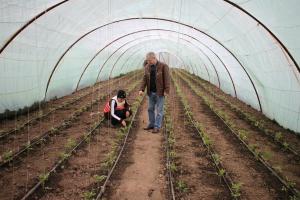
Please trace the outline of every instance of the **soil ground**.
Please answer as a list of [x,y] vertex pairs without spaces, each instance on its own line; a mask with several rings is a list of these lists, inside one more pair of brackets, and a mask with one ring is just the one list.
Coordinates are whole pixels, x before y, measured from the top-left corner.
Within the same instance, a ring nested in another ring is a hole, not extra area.
[[137,117],[136,127],[134,129],[132,134],[134,138],[128,143],[128,147],[125,154],[123,155],[121,160],[117,169],[119,172],[110,183],[108,195],[105,196],[106,199],[119,200],[144,200],[148,199],[155,200],[161,200],[166,199],[166,180],[164,174],[165,167],[162,130],[158,134],[154,134],[151,132],[142,129],[148,125],[147,102],[144,101],[139,114]]

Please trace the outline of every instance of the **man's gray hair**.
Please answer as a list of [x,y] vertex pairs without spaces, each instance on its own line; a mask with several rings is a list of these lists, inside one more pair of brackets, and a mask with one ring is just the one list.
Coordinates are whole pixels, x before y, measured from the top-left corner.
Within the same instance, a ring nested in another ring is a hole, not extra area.
[[156,56],[154,52],[149,52],[146,54],[146,58],[156,58]]

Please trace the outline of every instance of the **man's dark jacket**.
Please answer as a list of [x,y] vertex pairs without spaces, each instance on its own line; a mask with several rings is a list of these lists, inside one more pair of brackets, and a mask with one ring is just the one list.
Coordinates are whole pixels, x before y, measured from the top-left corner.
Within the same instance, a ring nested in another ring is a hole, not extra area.
[[[164,63],[158,61],[156,65],[156,91],[157,95],[162,96],[164,96],[164,92],[166,92],[168,94],[170,89],[170,85],[169,66]],[[144,91],[147,86],[147,93],[149,96],[150,92],[150,70],[151,66],[148,64],[146,64],[144,68],[144,74],[142,83],[140,89],[142,91]]]

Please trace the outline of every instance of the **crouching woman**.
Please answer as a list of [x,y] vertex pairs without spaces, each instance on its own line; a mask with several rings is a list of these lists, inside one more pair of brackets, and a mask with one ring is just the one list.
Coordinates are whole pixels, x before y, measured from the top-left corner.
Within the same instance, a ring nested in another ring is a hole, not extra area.
[[116,96],[115,96],[109,100],[106,104],[104,108],[104,116],[107,120],[111,120],[111,124],[114,126],[120,124],[125,127],[126,126],[126,122],[125,119],[129,117],[132,113],[130,109],[130,105],[128,103],[126,99],[126,92],[122,90],[119,90]]

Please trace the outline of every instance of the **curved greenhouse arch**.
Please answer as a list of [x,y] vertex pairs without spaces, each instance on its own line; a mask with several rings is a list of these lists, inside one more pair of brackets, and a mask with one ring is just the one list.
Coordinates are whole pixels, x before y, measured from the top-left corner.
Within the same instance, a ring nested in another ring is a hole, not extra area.
[[[84,69],[84,70],[81,75],[78,83],[77,84],[76,88],[77,90],[80,81],[85,71],[89,66],[92,61],[107,47],[119,40],[130,35],[142,32],[151,31],[168,31],[173,32],[187,36],[198,42],[202,44],[212,52],[213,52],[215,56],[219,59],[226,70],[230,78],[233,85],[234,90],[236,97],[237,95],[233,79],[232,78],[228,69],[224,63],[216,53],[214,53],[212,49],[205,45],[200,41],[194,37],[187,34],[182,33],[175,31],[164,29],[149,29],[147,30],[142,30],[131,33],[126,34],[119,37],[110,42],[97,52],[88,63]],[[256,97],[258,101],[259,105],[260,111],[262,111],[262,108],[259,95],[256,88],[254,83],[249,74],[243,66],[237,59],[235,56],[234,57],[240,64],[242,68],[246,74],[249,79],[256,94]],[[47,85],[45,93],[45,99],[46,97],[47,91],[53,74],[57,66],[58,65],[56,65],[51,74],[47,83]],[[101,71],[107,60],[106,60],[102,67],[101,68],[100,72],[99,72],[96,80],[98,80],[99,75],[101,72]],[[220,87],[220,83],[219,76],[214,66],[214,68],[218,78],[219,83],[219,87]],[[72,43],[72,47],[74,46]],[[70,49],[69,47],[68,50]]]
[[[100,53],[107,47],[120,39],[125,38],[122,36],[118,38],[111,42],[103,48],[98,51],[97,52],[88,63],[84,69],[80,77],[82,77],[84,73],[89,66],[89,65],[99,54]],[[153,29],[151,30],[144,30],[132,33],[131,33],[125,36],[131,35],[137,33],[151,31],[153,31]],[[220,83],[219,76],[217,71],[213,63],[212,64],[212,65],[214,69],[214,71],[215,71],[218,78],[218,82]],[[198,40],[186,34],[182,34],[185,35],[194,39],[199,42]],[[160,29],[160,31],[169,31],[169,30]],[[171,32],[175,32],[179,34],[181,33],[174,31],[170,31]],[[80,79],[77,85],[78,86],[80,81]],[[195,44],[194,46],[196,47]],[[226,67],[225,65],[224,67]],[[101,68],[102,70],[102,67]],[[99,78],[99,75],[98,76]],[[98,78],[97,79],[98,81]],[[234,83],[233,84],[234,86]]]
[[[257,98],[259,99],[258,93],[254,85],[254,83],[246,69],[243,65],[233,53],[225,46],[219,41],[215,38],[204,32],[191,26],[174,20],[170,20],[161,18],[129,18],[125,19],[119,20],[102,25],[89,31],[85,33],[73,42],[64,52],[60,57],[56,63],[52,70],[49,78],[47,82],[45,94],[45,99],[47,93],[50,82],[55,71],[66,54],[81,40],[93,32],[105,27],[113,24],[118,23],[125,21],[136,20],[141,20],[145,19],[150,20],[159,20],[173,23],[182,25],[189,28],[193,29],[205,35],[216,42],[232,55],[233,57],[239,64],[243,69],[251,82],[252,85],[255,91]],[[260,110],[262,110],[262,106],[259,102],[259,106]],[[194,40],[200,41],[198,40],[191,36]],[[224,66],[229,74],[228,69]],[[231,76],[231,80],[233,81],[232,78]]]
[[[264,24],[250,13],[241,7],[231,1],[227,0],[222,0],[225,2],[229,4],[238,9],[248,16],[252,18],[253,20],[257,22],[264,27],[264,28],[270,35],[276,39],[276,40],[285,51],[288,55],[291,60],[292,60],[298,71],[300,74],[300,68],[298,64],[286,47],[276,35]],[[56,8],[69,1],[70,0],[64,0],[44,10],[35,16],[31,19],[11,36],[10,38],[3,46],[0,50],[0,55],[10,43],[25,29],[29,26],[35,21],[41,17],[48,12]]]
[[[295,0],[288,0],[280,5],[269,1],[240,1],[236,0],[188,1],[172,2],[168,0],[163,3],[157,0],[149,2],[143,1],[126,2],[118,0],[105,1],[59,0],[51,1],[47,0],[41,1],[32,0],[24,2],[17,0],[13,2],[4,1],[0,9],[2,14],[0,18],[2,32],[0,39],[0,69],[2,73],[0,81],[0,113],[6,109],[15,110],[43,100],[44,91],[49,89],[49,99],[56,96],[60,97],[77,88],[75,81],[91,55],[104,44],[121,35],[119,29],[123,29],[125,34],[142,29],[168,29],[190,35],[202,43],[197,43],[191,38],[186,38],[187,42],[179,41],[183,44],[191,42],[199,47],[199,60],[194,55],[190,62],[191,72],[195,72],[202,77],[209,77],[212,83],[217,83],[217,79],[212,67],[214,64],[220,75],[219,82],[222,90],[235,96],[231,91],[229,78],[233,83],[238,98],[258,110],[262,107],[262,112],[268,117],[277,121],[284,126],[297,131],[300,127],[299,97],[300,73],[299,64],[300,58],[299,43],[296,36],[300,32],[299,21],[293,18],[300,6]],[[104,66],[105,73],[101,74],[101,80],[108,78],[117,71],[127,55],[125,47],[119,47],[130,38],[112,44],[107,48],[92,62],[93,66],[83,78],[82,86],[88,86],[90,75],[96,70],[97,64],[101,65],[103,60],[107,60]],[[254,102],[254,92],[259,95],[260,103]],[[13,83],[4,87],[6,79]],[[256,84],[253,90],[251,84]],[[117,52],[112,56],[111,51]],[[205,50],[202,56],[201,49]],[[130,66],[125,71],[131,70]],[[289,115],[291,119],[284,117]]]

